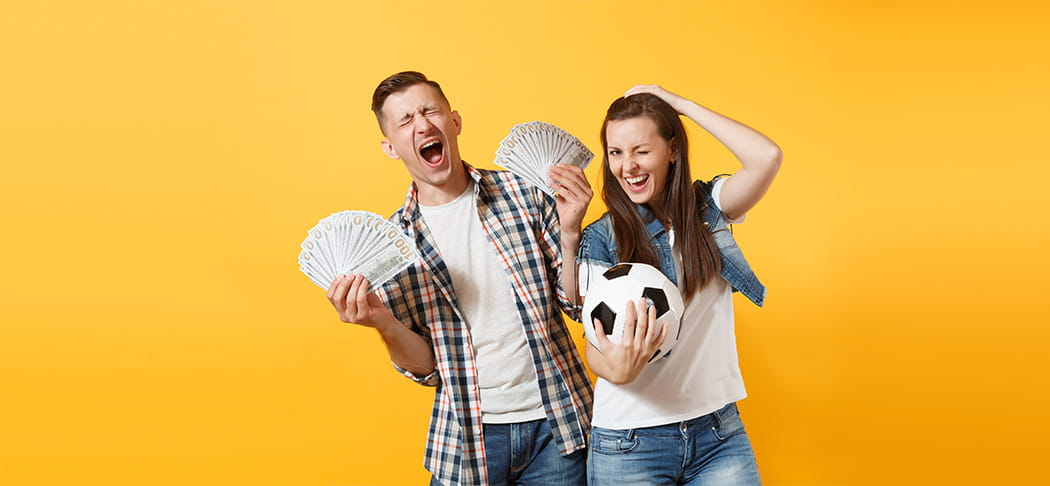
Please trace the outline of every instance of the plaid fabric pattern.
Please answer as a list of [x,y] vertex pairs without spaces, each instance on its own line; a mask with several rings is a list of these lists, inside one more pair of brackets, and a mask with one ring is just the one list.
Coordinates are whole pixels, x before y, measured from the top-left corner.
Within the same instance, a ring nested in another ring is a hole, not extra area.
[[[592,397],[591,385],[579,355],[562,318],[561,309],[575,317],[580,310],[567,300],[560,285],[561,260],[559,223],[554,200],[509,172],[476,169],[466,164],[469,175],[474,179],[480,223],[507,269],[508,279],[537,373],[543,407],[563,455],[586,448]],[[398,371],[420,384],[436,387],[424,462],[425,466],[440,482],[450,485],[486,485],[487,479],[477,372],[470,336],[457,302],[450,275],[419,212],[414,184],[409,190],[404,205],[390,219],[414,239],[422,258],[377,291],[396,318],[432,344],[438,366],[429,376],[419,377],[398,367]]]

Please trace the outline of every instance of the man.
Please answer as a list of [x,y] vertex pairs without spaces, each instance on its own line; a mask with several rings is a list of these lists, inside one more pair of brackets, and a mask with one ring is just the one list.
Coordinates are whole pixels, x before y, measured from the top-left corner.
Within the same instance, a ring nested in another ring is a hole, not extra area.
[[403,72],[388,77],[375,89],[372,106],[383,134],[382,149],[390,158],[402,160],[412,180],[404,205],[390,218],[416,243],[422,259],[371,294],[361,275],[341,276],[331,286],[327,295],[343,321],[373,327],[380,333],[396,369],[411,380],[436,388],[424,466],[433,474],[431,485],[543,484],[562,485],[584,484],[586,443],[592,396],[589,380],[560,312],[578,313],[575,280],[568,277],[562,290],[562,262],[570,262],[565,272],[573,272],[583,215],[593,193],[580,168],[561,165],[549,172],[559,194],[557,201],[508,172],[476,169],[461,161],[458,144],[462,121],[437,84],[418,72]]

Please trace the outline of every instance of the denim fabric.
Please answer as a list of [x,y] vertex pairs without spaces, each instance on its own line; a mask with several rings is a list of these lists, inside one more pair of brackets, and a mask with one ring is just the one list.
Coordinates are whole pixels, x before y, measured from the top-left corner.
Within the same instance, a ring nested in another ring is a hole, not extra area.
[[[582,450],[578,450],[567,456],[562,456],[546,419],[508,424],[484,424],[483,431],[487,473],[489,486],[516,485],[548,485],[583,486],[586,482],[586,453]],[[431,486],[437,486],[442,484],[435,478],[431,478]]]
[[761,484],[754,453],[735,404],[730,404],[716,412],[683,422],[638,429],[616,430],[593,427],[587,468],[589,486],[618,485],[658,486],[663,485],[748,486]]
[[[739,291],[758,306],[763,306],[766,289],[759,281],[746,260],[728,227],[728,222],[711,197],[711,184],[698,181],[694,183],[694,189],[705,198],[706,203],[703,212],[705,225],[712,234],[721,255],[721,276],[733,287],[734,291]],[[617,257],[617,249],[611,217],[607,212],[598,220],[587,226],[582,235],[577,263],[593,263],[608,267],[620,263]],[[659,221],[654,218],[646,226],[650,240],[660,259],[661,270],[673,282],[678,282],[670,243],[667,231]],[[637,205],[638,210],[644,221],[649,215],[649,211],[645,206]]]

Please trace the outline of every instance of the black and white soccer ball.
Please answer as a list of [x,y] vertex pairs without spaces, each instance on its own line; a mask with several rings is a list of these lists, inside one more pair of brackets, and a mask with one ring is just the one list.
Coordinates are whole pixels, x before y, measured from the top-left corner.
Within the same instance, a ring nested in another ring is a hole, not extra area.
[[600,350],[593,324],[596,318],[602,323],[598,331],[603,331],[611,342],[618,343],[622,337],[624,329],[626,305],[637,301],[642,298],[647,299],[649,305],[656,308],[656,326],[667,325],[667,335],[662,345],[648,361],[651,362],[666,356],[671,350],[678,339],[680,328],[680,319],[685,307],[679,289],[658,269],[646,264],[638,263],[623,263],[612,267],[590,282],[585,298],[581,316],[587,341]]

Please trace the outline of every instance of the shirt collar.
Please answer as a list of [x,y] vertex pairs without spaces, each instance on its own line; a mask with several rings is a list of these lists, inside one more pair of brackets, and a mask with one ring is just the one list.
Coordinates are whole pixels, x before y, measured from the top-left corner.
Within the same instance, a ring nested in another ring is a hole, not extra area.
[[[418,211],[418,192],[414,182],[410,184],[403,206],[404,209],[401,214],[401,222],[404,227],[408,227],[412,225],[414,221],[419,220]],[[475,194],[476,196],[481,185],[481,175],[479,171],[465,161],[461,161],[470,176],[475,182],[474,187]]]

